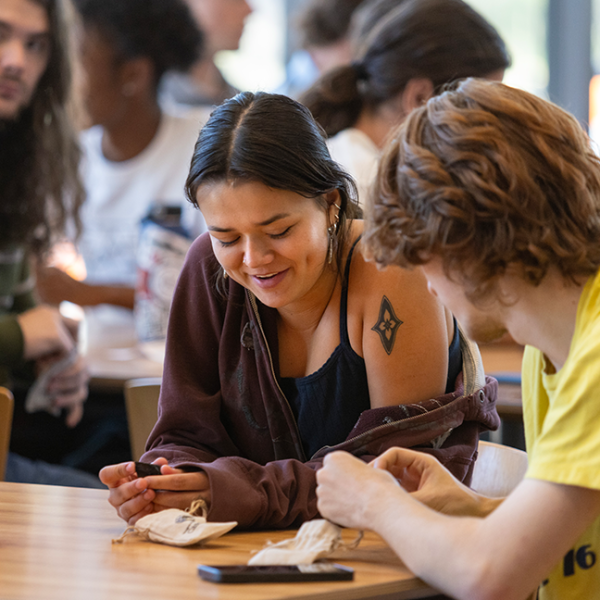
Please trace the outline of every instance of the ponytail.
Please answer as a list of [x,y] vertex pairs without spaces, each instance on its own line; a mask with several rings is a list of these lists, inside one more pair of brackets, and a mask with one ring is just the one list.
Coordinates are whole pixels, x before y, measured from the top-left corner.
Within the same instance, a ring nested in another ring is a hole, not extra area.
[[311,112],[318,123],[325,131],[329,138],[341,131],[353,126],[359,118],[364,105],[364,101],[361,91],[362,82],[368,78],[364,66],[359,63],[337,67],[322,77],[302,96],[301,101]]

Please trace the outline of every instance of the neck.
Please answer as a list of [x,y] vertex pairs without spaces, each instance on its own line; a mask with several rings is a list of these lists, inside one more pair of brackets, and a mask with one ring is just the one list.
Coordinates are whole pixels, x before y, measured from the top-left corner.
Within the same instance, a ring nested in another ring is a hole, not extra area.
[[354,127],[367,135],[379,149],[383,149],[389,136],[401,121],[396,112],[385,105],[382,105],[374,109],[365,108],[361,113]]
[[152,142],[159,128],[161,116],[161,110],[156,100],[148,101],[137,101],[133,99],[120,121],[105,126],[102,141],[102,152],[107,160],[119,162],[131,159],[137,156]]
[[319,281],[306,296],[294,303],[278,309],[279,324],[289,331],[293,331],[301,336],[310,335],[318,326],[333,296],[339,280],[337,271],[326,265]]
[[537,288],[523,282],[527,287],[527,293],[518,295],[519,300],[507,309],[507,327],[510,334],[519,344],[535,346],[549,359],[558,371],[567,360],[575,329],[578,303],[586,282],[582,281],[576,284],[566,280],[557,272],[551,271]]
[[203,96],[212,98],[220,95],[222,91],[222,76],[219,70],[216,66],[213,60],[213,54],[196,62],[192,68],[188,72],[189,77],[201,88]]

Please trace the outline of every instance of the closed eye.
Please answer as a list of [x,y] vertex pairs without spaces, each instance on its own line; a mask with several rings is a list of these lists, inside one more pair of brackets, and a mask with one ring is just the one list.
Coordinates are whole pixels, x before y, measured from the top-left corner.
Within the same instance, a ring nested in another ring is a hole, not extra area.
[[226,247],[228,247],[234,245],[239,239],[239,237],[234,240],[230,241],[225,241],[218,239],[217,240],[221,246]]
[[291,225],[282,232],[277,234],[270,234],[270,237],[274,239],[279,239],[284,237],[289,233],[293,226],[294,225]]

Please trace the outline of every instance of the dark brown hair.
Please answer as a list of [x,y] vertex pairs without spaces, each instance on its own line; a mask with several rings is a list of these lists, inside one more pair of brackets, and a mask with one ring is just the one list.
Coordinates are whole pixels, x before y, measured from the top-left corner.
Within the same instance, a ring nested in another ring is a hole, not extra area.
[[24,109],[15,120],[6,120],[0,123],[0,188],[3,192],[0,207],[0,236],[3,245],[24,244],[38,255],[49,247],[54,237],[63,233],[69,219],[74,219],[77,231],[80,231],[79,210],[84,196],[78,174],[79,152],[73,125],[74,111],[71,94],[72,50],[69,29],[74,29],[74,16],[69,0],[32,0],[47,10],[51,43],[49,62],[37,86],[29,106]]
[[594,274],[600,265],[600,160],[590,147],[589,139],[575,119],[557,106],[523,91],[483,80],[468,79],[412,112],[388,145],[380,164],[378,179],[367,209],[365,243],[371,256],[381,265],[417,265],[425,263],[433,256],[441,257],[446,275],[465,284],[467,296],[473,301],[483,299],[496,290],[497,279],[515,266],[527,282],[538,286],[552,265],[556,267],[565,279],[573,281]]
[[297,27],[300,39],[299,43],[301,47],[306,48],[313,46],[320,47],[331,45],[341,40],[347,36],[353,13],[363,0],[310,0],[304,4],[296,19]]
[[[438,93],[445,84],[464,77],[483,77],[508,66],[510,62],[504,42],[494,28],[480,15],[462,0],[399,0],[394,8],[390,10],[369,29],[361,33],[355,62],[350,65],[339,67],[324,75],[306,92],[302,99],[329,136],[354,125],[364,108],[374,108],[397,97],[412,78],[427,78],[433,83],[434,93]],[[375,2],[361,10],[361,20],[371,24],[369,10],[379,16],[383,2]],[[384,0],[384,8],[390,0]]]
[[323,132],[303,105],[285,96],[275,94],[243,92],[226,101],[215,109],[200,133],[196,144],[186,185],[187,198],[197,207],[197,190],[206,183],[219,182],[259,182],[271,188],[290,191],[325,204],[322,195],[337,189],[340,195],[339,226],[336,237],[337,267],[341,267],[351,220],[361,215],[356,199],[357,193],[353,180],[329,155]]

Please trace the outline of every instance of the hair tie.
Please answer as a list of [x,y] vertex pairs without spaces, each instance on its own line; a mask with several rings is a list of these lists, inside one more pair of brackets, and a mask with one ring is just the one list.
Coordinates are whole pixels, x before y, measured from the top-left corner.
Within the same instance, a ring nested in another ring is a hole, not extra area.
[[362,62],[356,61],[351,63],[350,67],[351,66],[355,73],[356,77],[358,81],[365,80],[369,80],[369,75],[365,66]]

